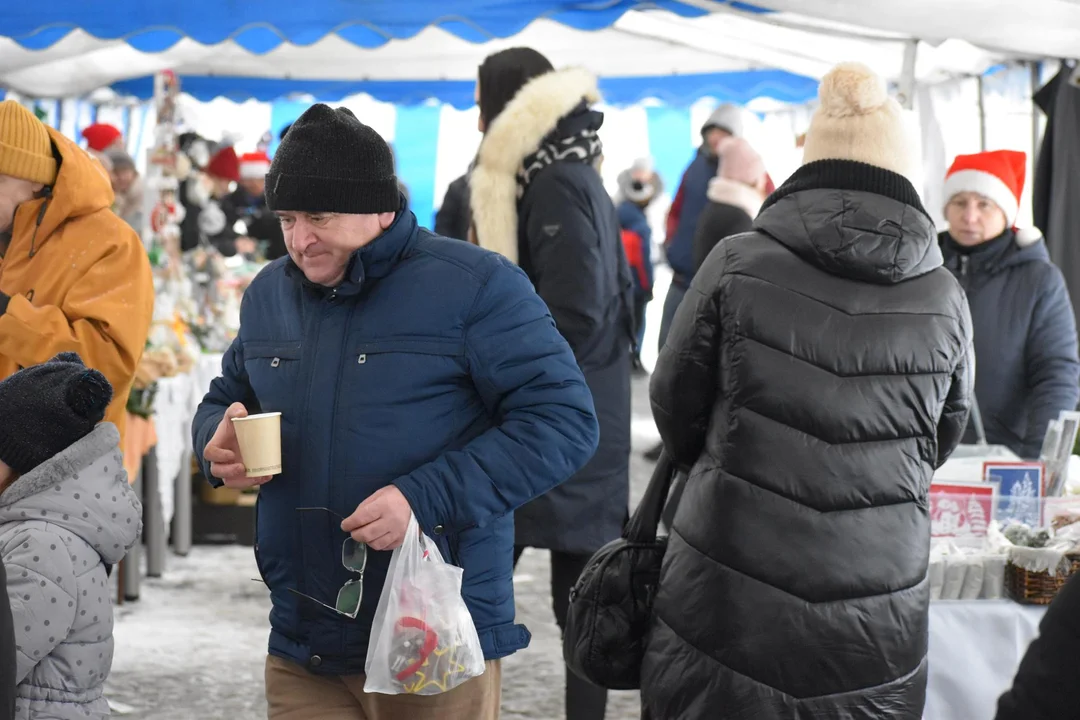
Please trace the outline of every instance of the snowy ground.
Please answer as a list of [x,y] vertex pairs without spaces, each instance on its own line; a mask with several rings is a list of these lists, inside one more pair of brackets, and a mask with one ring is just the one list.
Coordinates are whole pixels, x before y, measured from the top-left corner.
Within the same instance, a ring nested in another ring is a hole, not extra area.
[[[261,720],[267,716],[263,690],[263,672],[268,632],[269,596],[259,581],[250,547],[196,547],[187,558],[169,557],[164,578],[144,581],[139,601],[116,608],[116,653],[107,691],[116,715],[142,720]],[[531,647],[503,661],[503,719],[563,719],[563,667],[558,632],[551,610],[548,556],[545,552],[530,550],[521,558],[515,580],[519,619],[534,633]],[[658,440],[648,407],[646,380],[634,381],[634,454],[632,460],[633,500],[635,504],[648,481],[652,468],[639,454]],[[606,720],[628,720],[640,718],[637,693],[612,693]]]

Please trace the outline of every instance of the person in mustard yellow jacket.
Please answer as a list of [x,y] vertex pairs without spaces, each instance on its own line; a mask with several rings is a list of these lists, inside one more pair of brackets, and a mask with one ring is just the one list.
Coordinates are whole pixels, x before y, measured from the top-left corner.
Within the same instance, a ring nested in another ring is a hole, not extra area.
[[126,400],[148,336],[153,311],[154,289],[148,257],[137,233],[110,210],[114,197],[107,172],[72,141],[40,122],[30,111],[12,100],[0,102],[0,379],[66,351],[78,352],[88,366],[101,371],[116,390],[104,418],[124,433]]

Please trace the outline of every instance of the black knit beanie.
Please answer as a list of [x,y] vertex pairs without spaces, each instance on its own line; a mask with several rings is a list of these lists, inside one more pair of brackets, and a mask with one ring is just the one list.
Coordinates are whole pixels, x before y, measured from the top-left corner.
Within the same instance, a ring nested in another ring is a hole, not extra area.
[[65,351],[43,364],[20,370],[0,383],[0,460],[20,474],[25,474],[89,434],[102,419],[113,395],[112,386],[100,372],[86,367],[77,353]]
[[266,178],[265,195],[270,211],[325,212],[349,214],[373,214],[398,211],[400,201],[392,154],[385,140],[375,131],[362,123],[346,108],[332,109],[324,104],[316,104],[303,113],[291,126],[279,145]]

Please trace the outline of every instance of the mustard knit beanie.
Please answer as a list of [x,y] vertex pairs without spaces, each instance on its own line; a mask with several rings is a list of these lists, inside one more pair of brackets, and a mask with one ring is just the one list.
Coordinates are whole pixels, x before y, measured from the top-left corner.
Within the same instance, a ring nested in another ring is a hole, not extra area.
[[0,101],[0,174],[49,185],[55,183],[57,172],[57,163],[52,153],[52,145],[46,127],[32,112],[13,100]]

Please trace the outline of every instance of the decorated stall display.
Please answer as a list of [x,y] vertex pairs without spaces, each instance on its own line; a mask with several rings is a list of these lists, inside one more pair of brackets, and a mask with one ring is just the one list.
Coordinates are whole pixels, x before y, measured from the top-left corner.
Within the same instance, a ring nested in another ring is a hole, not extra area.
[[1080,570],[1080,523],[1076,517],[1071,522],[1064,521],[1048,528],[1033,528],[1020,524],[1009,525],[1004,531],[1011,544],[1008,553],[1005,575],[1005,586],[1008,596],[1018,602],[1026,604],[1046,605],[1050,603],[1071,575]]
[[[182,372],[192,364],[184,359],[200,353],[223,353],[238,332],[240,296],[262,266],[241,259],[225,258],[216,242],[217,236],[229,231],[227,215],[215,198],[227,172],[220,169],[231,139],[217,145],[186,129],[177,99],[181,88],[175,74],[163,71],[155,79],[158,125],[154,134],[155,145],[149,152],[149,186],[156,193],[149,218],[149,251],[154,269],[157,298],[155,308],[154,327],[147,353],[147,367],[140,377],[167,377],[170,370]],[[154,352],[167,348],[177,363],[163,361],[163,354]],[[147,403],[141,403],[143,412],[147,411]]]
[[[148,151],[146,190],[153,195],[149,199],[148,229],[144,236],[154,274],[156,297],[152,328],[128,404],[129,412],[149,419],[153,414],[158,380],[190,372],[202,353],[222,353],[234,338],[239,325],[239,301],[244,289],[261,267],[242,261],[229,263],[206,237],[225,230],[226,217],[217,204],[211,201],[215,182],[204,172],[213,157],[209,143],[194,133],[182,132],[183,120],[177,100],[181,88],[174,73],[166,71],[155,77],[155,96],[158,123],[153,135],[155,144]],[[194,241],[187,240],[194,230]]]
[[994,518],[1003,524],[1015,522],[1032,527],[1040,527],[1042,523],[1042,506],[1044,469],[1042,463],[1006,462],[986,462],[984,466],[984,481],[996,486],[996,501],[994,509]]
[[1044,495],[1048,497],[1059,497],[1067,492],[1069,476],[1069,459],[1074,455],[1080,421],[1080,413],[1067,411],[1062,411],[1058,419],[1050,422],[1047,429],[1040,458],[1045,468]]
[[985,537],[995,509],[997,488],[993,484],[978,482],[932,483],[929,496],[932,538],[980,538]]

